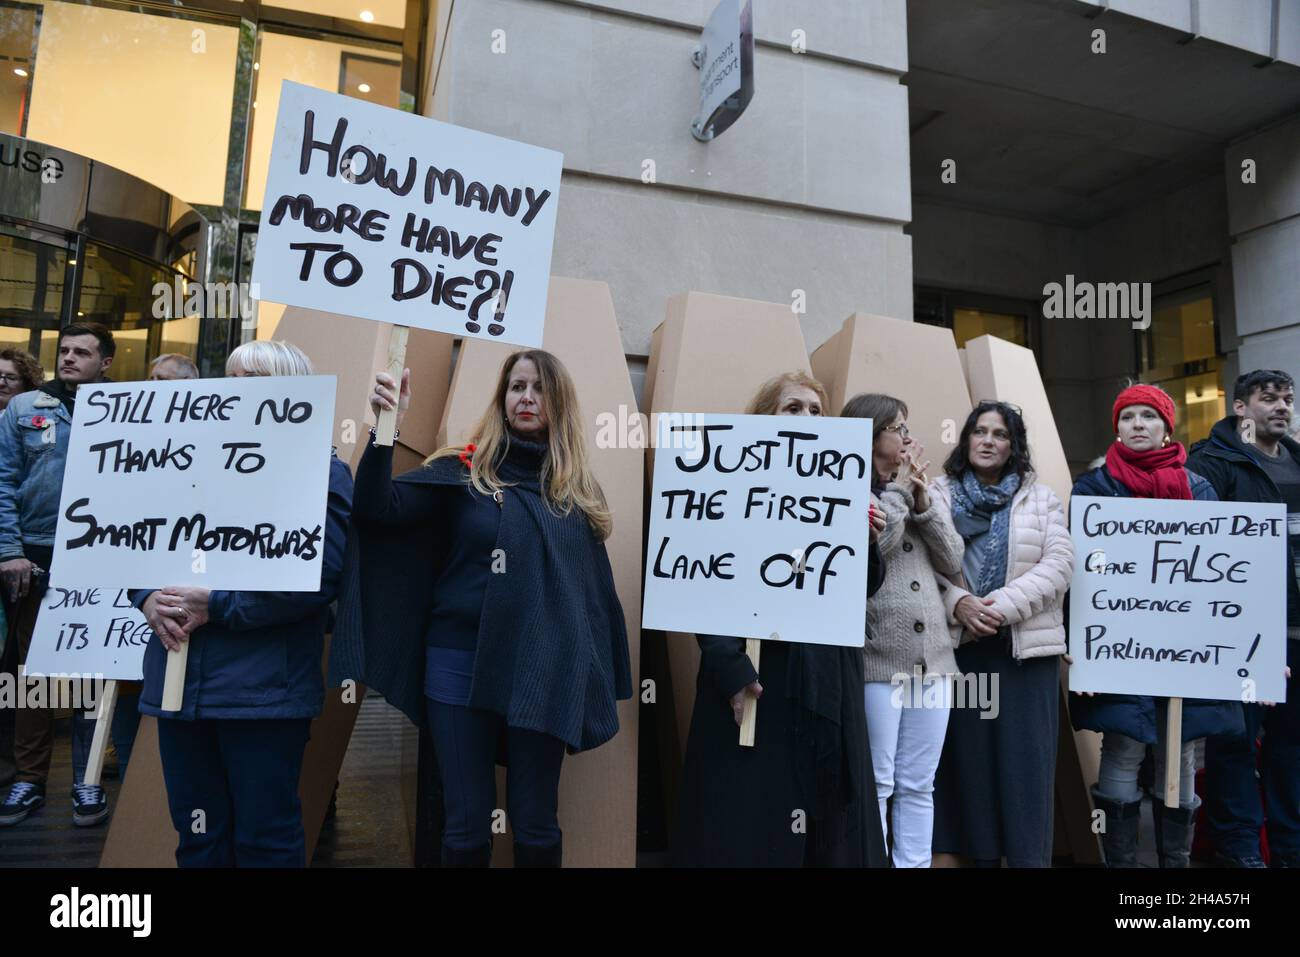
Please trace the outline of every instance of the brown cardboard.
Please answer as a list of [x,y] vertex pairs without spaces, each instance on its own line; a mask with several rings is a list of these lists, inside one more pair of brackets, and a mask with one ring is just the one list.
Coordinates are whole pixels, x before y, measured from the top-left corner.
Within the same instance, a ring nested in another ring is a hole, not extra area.
[[[337,376],[334,441],[340,457],[355,470],[374,422],[368,399],[375,373],[386,367],[391,326],[358,318],[325,313],[289,305],[275,330],[275,338],[298,346],[309,356],[317,373]],[[408,340],[406,366],[411,369],[414,383],[411,406],[403,421],[395,459],[396,470],[403,471],[432,451],[449,384],[452,337],[424,330],[411,329]]]
[[863,313],[856,313],[847,318],[840,330],[811,355],[814,372],[829,391],[831,407],[827,414],[839,415],[848,399],[862,393],[883,393],[902,399],[908,406],[907,422],[912,437],[923,444],[931,477],[942,473],[942,464],[955,446],[956,437],[972,405],[951,329]]
[[[636,405],[609,290],[605,283],[552,277],[549,290],[543,347],[561,359],[576,383],[592,464],[614,515],[614,531],[607,544],[618,594],[624,609],[631,655],[634,690],[639,692],[640,604],[642,543],[642,451],[638,448],[598,448],[596,440],[602,416],[612,416],[615,422],[635,416]],[[619,703],[620,730],[615,739],[590,752],[566,757],[560,784],[560,824],[564,834],[564,865],[630,867],[635,865],[638,698]],[[440,443],[467,442],[469,432],[491,400],[503,360],[517,348],[476,339],[464,341],[457,363],[440,435]],[[493,856],[494,864],[505,864],[511,856],[508,839],[498,836]],[[499,776],[498,807],[505,808],[503,778]]]
[[[646,382],[651,413],[681,412],[741,413],[763,382],[781,373],[812,370],[798,318],[788,305],[692,292],[675,296],[668,301],[665,321],[654,332]],[[669,828],[675,819],[678,776],[690,725],[700,654],[693,635],[670,633],[666,636],[671,689],[659,688],[660,722],[660,736],[678,741],[678,753],[662,763]],[[653,450],[647,450],[646,483],[653,481]]]
[[174,868],[177,835],[170,818],[158,744],[157,719],[142,714],[124,779],[110,821],[100,861],[100,868],[139,867]]

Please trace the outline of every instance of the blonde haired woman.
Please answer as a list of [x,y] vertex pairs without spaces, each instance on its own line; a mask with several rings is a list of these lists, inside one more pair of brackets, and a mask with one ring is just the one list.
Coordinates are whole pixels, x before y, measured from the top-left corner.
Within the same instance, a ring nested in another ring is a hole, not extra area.
[[313,369],[310,360],[302,350],[293,344],[283,341],[254,340],[241,345],[231,352],[226,361],[226,373],[230,377],[312,375]]
[[[701,656],[671,857],[675,865],[717,867],[888,866],[880,824],[863,696],[863,659],[859,648],[764,641],[761,678],[746,654],[744,638],[698,634]],[[747,414],[821,416],[828,400],[822,385],[800,371],[777,376],[762,385],[747,408]],[[874,539],[884,527],[884,514],[876,511],[864,525],[869,547],[867,594],[872,595],[884,581],[884,567]],[[748,696],[758,698],[755,747],[739,747],[736,734]]]
[[[431,735],[442,785],[445,820],[441,851],[443,866],[487,866],[490,859],[497,756],[504,752],[509,770],[506,796],[516,866],[560,866],[562,851],[557,815],[559,774],[564,752],[589,750],[611,739],[619,729],[615,701],[631,697],[630,663],[624,619],[604,545],[613,525],[603,494],[589,467],[573,381],[557,358],[542,350],[526,350],[505,359],[492,399],[466,445],[441,448],[419,468],[392,479],[392,448],[369,444],[358,467],[355,518],[357,572],[341,603],[331,676],[356,679],[377,689]],[[411,402],[408,369],[399,388],[389,375],[378,373],[369,400],[374,411],[396,408],[399,422]]]

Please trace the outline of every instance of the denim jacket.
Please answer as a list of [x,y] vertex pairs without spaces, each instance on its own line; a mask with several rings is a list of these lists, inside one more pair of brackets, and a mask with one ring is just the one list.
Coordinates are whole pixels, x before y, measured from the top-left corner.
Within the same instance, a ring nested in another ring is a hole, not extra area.
[[71,417],[56,397],[39,389],[15,396],[0,416],[0,561],[23,557],[23,544],[52,546],[54,542],[63,477],[72,425]]

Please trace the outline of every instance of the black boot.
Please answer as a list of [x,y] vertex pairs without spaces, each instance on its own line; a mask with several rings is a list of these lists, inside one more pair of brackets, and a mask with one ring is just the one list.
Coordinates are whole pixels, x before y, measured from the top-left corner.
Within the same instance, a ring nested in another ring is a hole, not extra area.
[[513,846],[515,868],[558,868],[562,866],[562,839],[550,847],[540,847],[522,844],[516,841]]
[[1170,808],[1157,801],[1154,806],[1157,832],[1159,836],[1159,866],[1163,868],[1188,868],[1194,831],[1196,807],[1184,807]]
[[478,848],[468,850],[452,848],[444,844],[441,847],[441,866],[449,868],[488,868],[490,864],[492,846],[490,842]]
[[1103,823],[1102,842],[1107,868],[1128,868],[1137,867],[1137,849],[1141,802],[1119,803],[1102,797],[1094,790],[1092,794],[1095,807],[1103,812]]

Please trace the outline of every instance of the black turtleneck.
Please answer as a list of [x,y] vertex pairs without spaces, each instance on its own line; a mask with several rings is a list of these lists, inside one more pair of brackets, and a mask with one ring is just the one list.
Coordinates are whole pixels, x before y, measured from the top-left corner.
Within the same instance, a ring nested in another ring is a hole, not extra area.
[[[493,555],[498,538],[501,508],[491,496],[481,495],[471,487],[429,487],[441,498],[447,522],[448,557],[434,584],[431,616],[425,635],[426,655],[425,696],[441,702],[465,706],[469,702],[476,647],[485,595],[491,574],[507,574],[509,555]],[[503,482],[535,488],[548,446],[512,438],[496,470]]]

